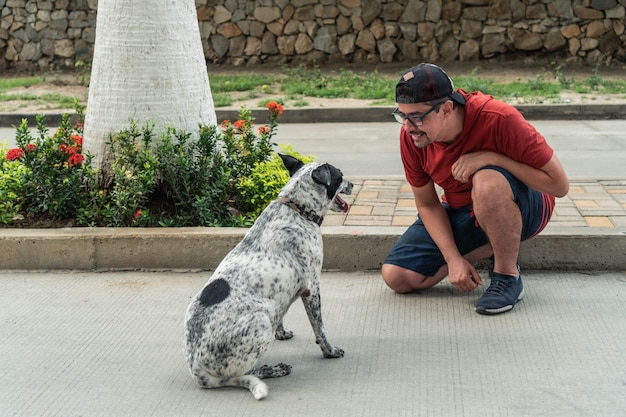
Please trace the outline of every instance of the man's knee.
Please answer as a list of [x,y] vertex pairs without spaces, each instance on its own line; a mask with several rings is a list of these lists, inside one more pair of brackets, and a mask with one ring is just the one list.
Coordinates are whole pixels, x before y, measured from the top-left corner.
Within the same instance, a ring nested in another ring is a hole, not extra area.
[[383,280],[389,288],[396,292],[401,293],[406,293],[411,291],[408,284],[407,270],[398,266],[390,264],[383,264],[381,268],[381,272]]
[[512,205],[515,204],[513,191],[507,178],[499,171],[492,169],[483,169],[476,172],[472,181],[472,189],[471,193],[474,212],[479,222],[484,221],[486,216],[488,217],[506,212],[512,214]]
[[472,180],[472,200],[475,202],[484,199],[497,200],[499,196],[505,195],[512,198],[513,197],[510,185],[506,177],[499,171],[492,169],[482,169],[475,173]]

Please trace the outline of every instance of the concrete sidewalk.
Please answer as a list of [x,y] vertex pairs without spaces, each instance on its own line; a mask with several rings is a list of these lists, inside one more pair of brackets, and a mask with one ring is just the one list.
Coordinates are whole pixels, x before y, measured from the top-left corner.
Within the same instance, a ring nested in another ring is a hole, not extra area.
[[195,386],[187,370],[182,349],[183,316],[190,299],[203,285],[210,273],[81,272],[37,273],[0,273],[0,335],[0,416],[257,416],[398,417],[431,416],[444,417],[565,416],[624,416],[626,412],[626,309],[626,277],[623,272],[605,273],[522,272],[527,294],[511,313],[491,317],[474,314],[473,304],[485,288],[469,294],[458,293],[446,282],[419,294],[400,296],[387,289],[377,273],[323,273],[322,278],[322,302],[324,319],[330,342],[346,350],[344,359],[323,359],[299,300],[286,316],[285,325],[295,331],[294,340],[274,342],[260,364],[288,363],[294,367],[290,376],[267,381],[270,396],[259,402],[246,390],[235,388],[203,390]]

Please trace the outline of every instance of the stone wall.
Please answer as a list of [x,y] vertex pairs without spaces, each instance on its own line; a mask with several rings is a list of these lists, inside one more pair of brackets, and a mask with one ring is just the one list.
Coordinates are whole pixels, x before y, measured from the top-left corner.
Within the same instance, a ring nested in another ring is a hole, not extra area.
[[[237,65],[268,62],[321,62],[328,61],[365,63],[415,61],[445,62],[457,60],[468,61],[511,55],[550,54],[570,61],[607,62],[615,58],[624,59],[626,55],[626,0],[196,0],[199,24],[207,62]],[[45,70],[53,68],[73,67],[76,62],[89,63],[92,57],[95,34],[97,0],[0,0],[0,69]]]

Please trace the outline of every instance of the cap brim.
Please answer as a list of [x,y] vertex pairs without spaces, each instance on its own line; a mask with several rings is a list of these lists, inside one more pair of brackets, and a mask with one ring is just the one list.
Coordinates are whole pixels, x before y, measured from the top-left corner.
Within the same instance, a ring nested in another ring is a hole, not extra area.
[[449,96],[450,98],[460,104],[464,105],[466,104],[466,100],[465,99],[461,94],[456,91],[453,91]]

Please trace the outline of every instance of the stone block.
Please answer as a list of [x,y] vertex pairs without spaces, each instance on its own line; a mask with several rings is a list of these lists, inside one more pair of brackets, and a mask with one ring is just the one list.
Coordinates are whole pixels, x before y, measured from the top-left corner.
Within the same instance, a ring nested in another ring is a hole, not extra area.
[[[382,5],[380,0],[365,0],[363,5],[363,9],[362,16],[364,25],[367,26],[371,23],[378,17],[382,10]],[[411,6],[407,5],[407,9]],[[414,3],[413,1],[408,4]]]
[[65,58],[69,58],[73,57],[76,51],[74,46],[74,42],[68,39],[59,40],[54,42],[54,55]]
[[547,33],[545,38],[544,45],[545,49],[549,51],[554,51],[562,48],[567,45],[567,40],[561,33],[558,29],[553,29]]
[[270,32],[265,32],[262,37],[261,44],[262,42],[262,48],[261,50],[263,54],[274,55],[279,52],[276,43],[276,39],[275,35]]
[[579,18],[589,20],[593,20],[600,19],[604,18],[604,12],[590,8],[579,6],[574,6],[574,14]]
[[478,60],[480,57],[480,43],[474,39],[470,39],[462,42],[459,48],[459,58],[462,62]]
[[352,33],[345,35],[340,37],[338,41],[338,48],[339,52],[343,55],[347,55],[351,54],[355,51],[355,47],[356,35]]
[[282,16],[281,10],[277,7],[256,7],[253,14],[255,18],[261,22],[265,23],[269,23],[274,21],[278,19]]
[[381,62],[385,63],[389,63],[393,62],[394,55],[397,50],[397,48],[392,40],[388,38],[385,38],[377,42],[377,46],[380,57]]
[[337,37],[336,28],[333,26],[324,26],[319,28],[317,32],[313,41],[314,47],[317,50],[322,51],[329,54],[337,53]]
[[436,23],[440,21],[442,12],[442,0],[428,0],[427,3],[425,18],[426,21]]
[[581,33],[580,26],[576,24],[571,24],[560,28],[561,33],[566,39],[570,39],[575,37],[579,35]]
[[300,55],[307,53],[313,49],[313,42],[308,35],[304,33],[297,34],[297,37],[294,46],[295,52]]
[[404,11],[399,21],[402,22],[413,23],[417,23],[425,20],[426,7],[423,2],[414,1],[410,1],[406,6]]
[[606,34],[606,28],[603,21],[599,20],[588,23],[585,33],[585,36],[589,38],[597,38],[601,37],[605,32]]
[[591,0],[590,5],[591,8],[598,10],[607,10],[612,8],[616,6],[617,4],[617,0]]
[[244,50],[244,55],[249,56],[257,56],[261,54],[262,50],[262,43],[260,39],[255,37],[249,36],[246,40],[246,44]]
[[385,28],[383,23],[381,19],[376,19],[370,24],[369,29],[371,31],[377,41],[378,40],[383,39],[385,36]]
[[375,38],[370,31],[366,29],[367,30],[360,31],[355,42],[357,46],[367,51],[371,52],[375,52],[376,48],[376,43]]

